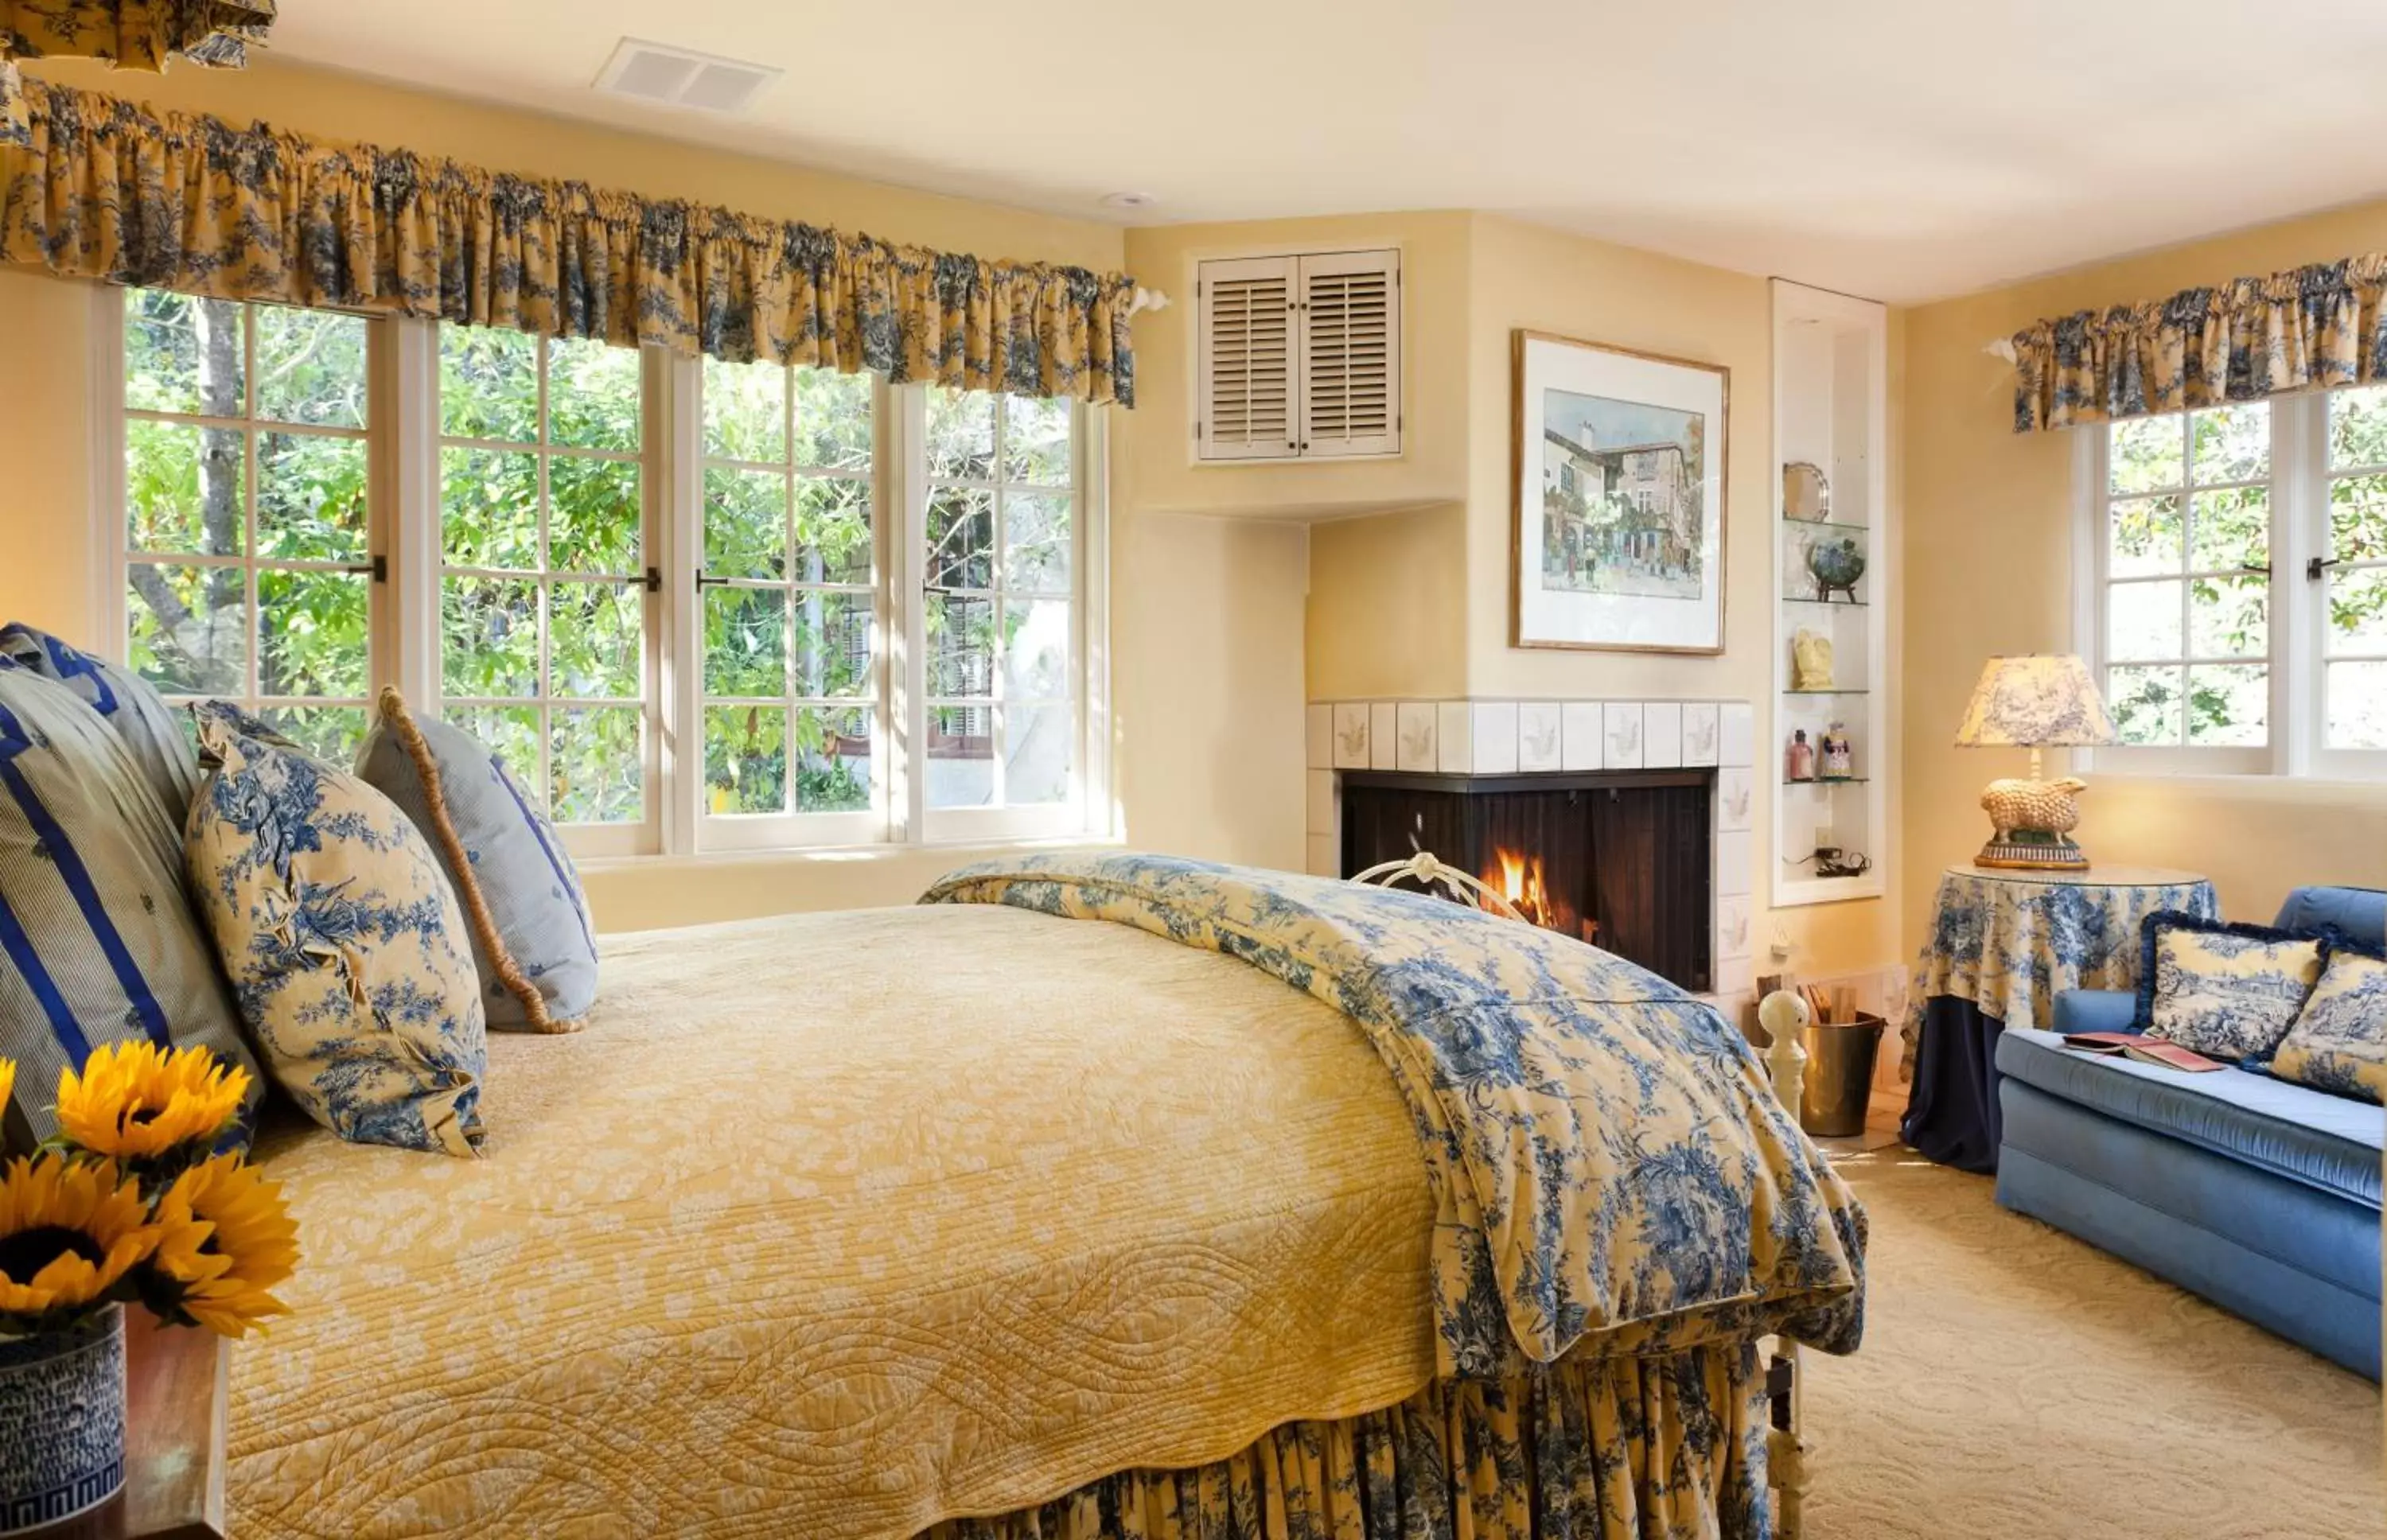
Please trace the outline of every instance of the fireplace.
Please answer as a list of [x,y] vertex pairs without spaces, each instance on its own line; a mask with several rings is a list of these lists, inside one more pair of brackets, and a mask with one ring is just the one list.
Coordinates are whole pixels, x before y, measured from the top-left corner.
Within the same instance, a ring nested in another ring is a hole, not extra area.
[[1424,850],[1479,877],[1538,924],[1597,944],[1694,991],[1711,988],[1711,767],[1500,776],[1479,776],[1350,770],[1341,776],[1341,876]]

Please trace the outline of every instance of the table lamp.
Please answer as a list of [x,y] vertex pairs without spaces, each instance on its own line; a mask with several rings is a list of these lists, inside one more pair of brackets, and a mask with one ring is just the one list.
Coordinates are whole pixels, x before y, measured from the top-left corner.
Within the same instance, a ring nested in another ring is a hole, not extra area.
[[2040,779],[2043,746],[2096,746],[2117,742],[2115,729],[2090,673],[2078,657],[2065,653],[1989,658],[1973,693],[1955,743],[1960,747],[2029,747],[2029,777],[1994,779],[1984,790],[1980,803],[1991,819],[1994,834],[1975,860],[1981,866],[2078,870],[2090,865],[2084,852],[2068,837],[2079,822],[2076,798],[2087,784],[2073,776],[2051,782]]

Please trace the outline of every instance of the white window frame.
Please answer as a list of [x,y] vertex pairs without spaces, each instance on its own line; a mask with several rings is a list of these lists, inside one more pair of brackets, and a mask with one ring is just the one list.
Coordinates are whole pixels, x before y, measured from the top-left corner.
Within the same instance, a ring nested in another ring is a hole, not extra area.
[[[1118,826],[1111,738],[1107,413],[1073,401],[1073,699],[1078,766],[1066,802],[1029,807],[929,809],[913,752],[926,742],[925,614],[920,597],[928,503],[925,385],[873,385],[878,427],[874,462],[878,701],[882,742],[869,811],[742,819],[712,816],[704,811],[701,609],[696,583],[702,559],[704,451],[701,360],[650,347],[641,351],[646,434],[640,457],[644,555],[663,579],[645,603],[646,818],[641,824],[560,826],[575,857],[599,858],[751,853],[865,853],[893,849],[1115,839]],[[385,559],[386,580],[373,584],[371,690],[394,684],[416,708],[436,713],[442,703],[440,598],[442,577],[438,322],[374,316],[368,329],[369,558]],[[127,641],[123,292],[113,285],[94,286],[93,468],[94,608],[100,654],[121,663]]]
[[[2271,427],[2268,684],[2268,743],[2263,747],[2119,745],[2075,752],[2077,763],[2106,773],[2229,776],[2258,776],[2356,780],[2387,779],[2387,750],[2345,750],[2328,747],[2325,661],[2329,632],[2326,575],[2308,575],[2309,564],[2330,556],[2330,479],[2387,467],[2349,468],[2332,473],[2327,463],[2330,392],[2315,391],[2267,398]],[[2111,424],[2100,423],[2073,432],[2075,647],[2103,689],[2108,676],[2109,504]]]

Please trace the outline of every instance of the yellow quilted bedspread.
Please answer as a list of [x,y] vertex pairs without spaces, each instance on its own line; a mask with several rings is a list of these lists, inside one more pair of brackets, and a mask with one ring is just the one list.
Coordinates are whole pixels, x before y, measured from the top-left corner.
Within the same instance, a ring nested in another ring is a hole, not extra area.
[[315,1128],[276,1130],[264,1142],[298,1219],[305,1260],[284,1295],[297,1313],[233,1358],[231,1517],[240,1536],[720,1535],[895,1540],[942,1518],[1017,1508],[1118,1469],[1217,1460],[1290,1418],[1347,1416],[1408,1397],[1433,1374],[1428,1251],[1433,1209],[1408,1112],[1373,1048],[1344,1016],[1241,963],[1136,931],[992,907],[940,907],[798,916],[614,940],[597,1012],[577,1036],[491,1035],[485,1157],[474,1162],[343,1143]]

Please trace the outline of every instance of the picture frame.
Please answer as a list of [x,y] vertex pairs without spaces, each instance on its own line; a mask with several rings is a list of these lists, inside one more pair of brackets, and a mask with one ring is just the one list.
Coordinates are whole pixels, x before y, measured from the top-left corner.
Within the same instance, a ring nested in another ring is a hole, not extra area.
[[1729,385],[1727,367],[1518,328],[1512,335],[1512,455],[1511,643],[1512,647],[1718,655],[1724,651]]

